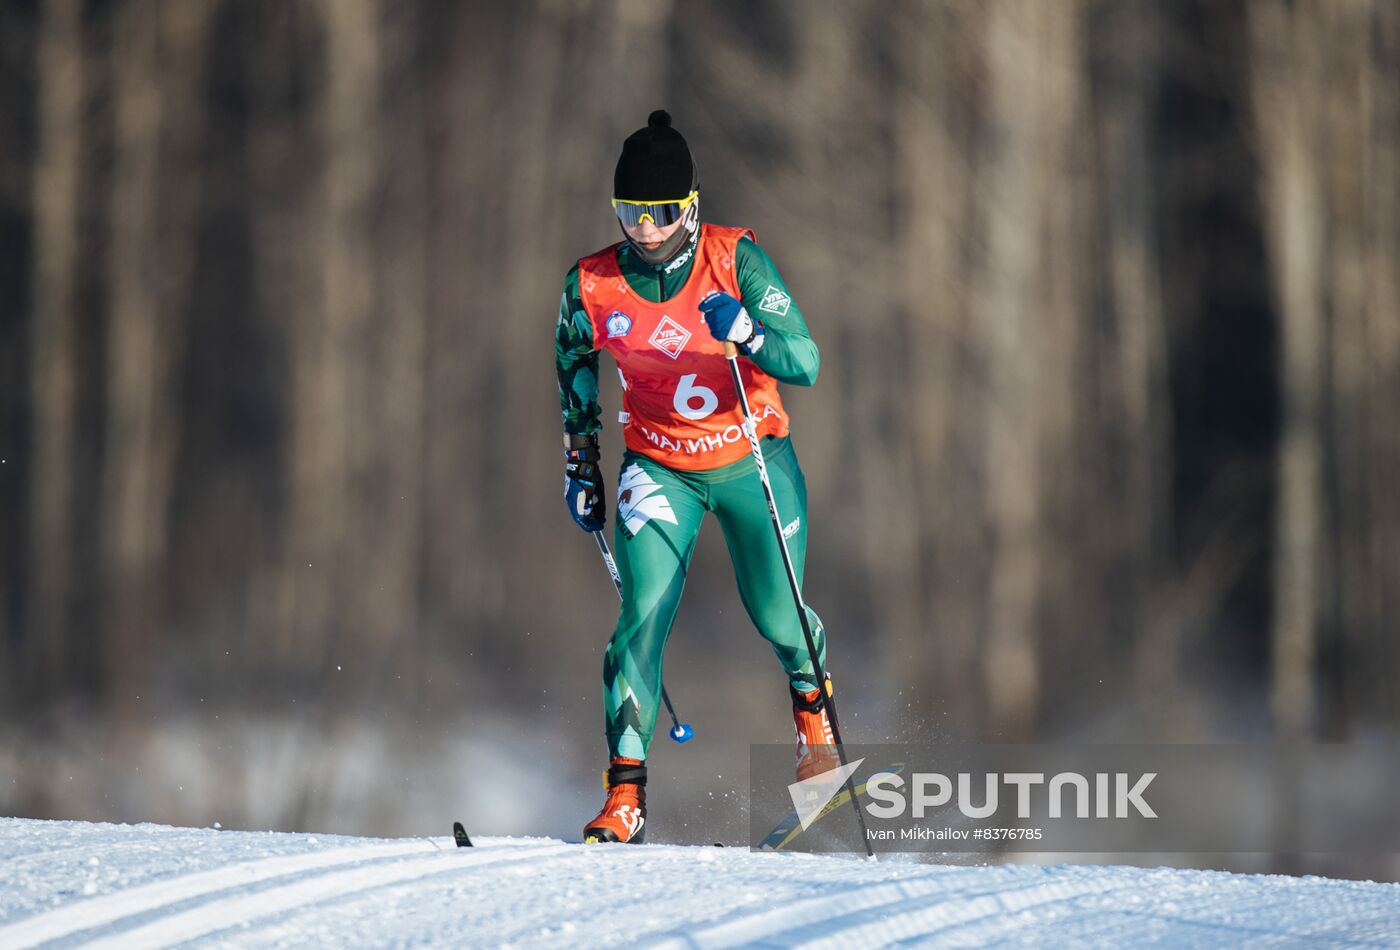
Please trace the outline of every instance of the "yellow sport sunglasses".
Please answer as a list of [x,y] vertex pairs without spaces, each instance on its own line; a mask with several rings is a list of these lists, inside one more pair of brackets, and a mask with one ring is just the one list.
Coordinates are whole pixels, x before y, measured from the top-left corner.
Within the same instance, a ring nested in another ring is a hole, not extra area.
[[612,204],[619,219],[625,227],[634,227],[649,218],[656,227],[665,227],[678,221],[686,210],[698,197],[698,190],[693,190],[684,198],[665,201],[641,201],[612,198]]

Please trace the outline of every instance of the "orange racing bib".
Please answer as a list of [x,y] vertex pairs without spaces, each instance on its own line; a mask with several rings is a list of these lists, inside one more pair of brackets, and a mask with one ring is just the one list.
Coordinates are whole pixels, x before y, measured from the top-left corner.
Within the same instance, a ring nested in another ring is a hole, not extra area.
[[[702,224],[691,273],[679,292],[660,304],[647,301],[631,288],[617,265],[615,244],[580,260],[578,275],[582,303],[590,320],[595,348],[611,353],[622,377],[624,410],[620,415],[626,447],[672,468],[695,471],[714,469],[737,461],[750,453],[741,408],[721,342],[712,337],[697,305],[715,289],[740,297],[734,254],[740,237],[753,235],[748,229]],[[789,426],[775,380],[742,356],[738,364],[759,437],[787,435]]]

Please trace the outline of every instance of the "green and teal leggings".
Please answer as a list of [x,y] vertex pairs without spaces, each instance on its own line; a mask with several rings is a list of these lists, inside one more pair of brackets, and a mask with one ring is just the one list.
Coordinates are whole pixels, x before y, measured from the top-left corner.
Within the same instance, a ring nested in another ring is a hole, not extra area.
[[[624,455],[619,483],[614,546],[624,594],[619,619],[604,659],[603,677],[606,730],[610,754],[645,760],[656,722],[661,695],[663,651],[675,617],[701,523],[706,512],[713,512],[719,521],[734,568],[741,600],[758,631],[768,640],[793,687],[806,692],[816,688],[813,670],[754,461],[750,456],[722,468],[697,473],[673,469],[629,451]],[[805,480],[788,438],[763,438],[764,456],[793,564],[800,582],[804,570],[807,527]],[[825,639],[821,622],[809,608],[810,625],[825,667]]]

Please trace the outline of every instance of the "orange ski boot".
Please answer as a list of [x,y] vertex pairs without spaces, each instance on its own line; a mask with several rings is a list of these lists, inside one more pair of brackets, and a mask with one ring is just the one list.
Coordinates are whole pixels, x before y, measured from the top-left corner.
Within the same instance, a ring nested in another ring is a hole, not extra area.
[[583,833],[585,843],[613,842],[638,844],[643,842],[646,811],[645,796],[646,768],[642,760],[614,756],[610,761],[610,768],[603,774],[608,796],[600,814],[585,826]]
[[[819,690],[801,692],[790,686],[792,697],[797,746],[796,775],[800,782],[839,766],[840,762],[834,740],[826,703]],[[827,697],[832,696],[832,683],[829,677],[825,680]]]

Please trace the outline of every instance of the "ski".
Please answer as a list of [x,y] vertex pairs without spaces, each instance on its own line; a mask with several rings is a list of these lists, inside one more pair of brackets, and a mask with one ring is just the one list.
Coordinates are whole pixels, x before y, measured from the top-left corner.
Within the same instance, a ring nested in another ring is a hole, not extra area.
[[459,821],[453,823],[453,836],[457,847],[473,847],[472,843],[462,823]]
[[[787,846],[803,832],[799,815],[795,808],[775,826],[757,846],[757,850],[780,850]],[[826,804],[809,825],[807,831],[828,815],[850,801],[850,792],[843,788]],[[879,770],[876,774],[901,772],[906,764],[901,762]],[[867,798],[866,794],[867,782],[855,787],[858,798]]]

